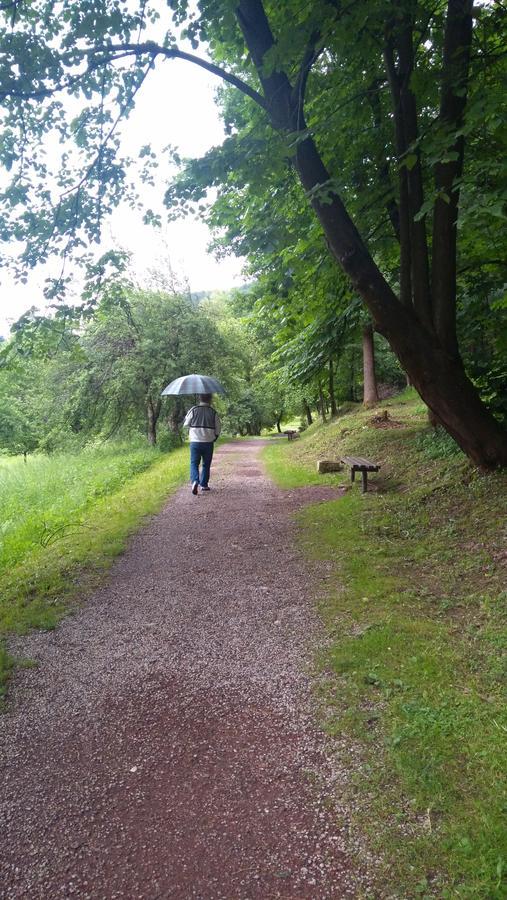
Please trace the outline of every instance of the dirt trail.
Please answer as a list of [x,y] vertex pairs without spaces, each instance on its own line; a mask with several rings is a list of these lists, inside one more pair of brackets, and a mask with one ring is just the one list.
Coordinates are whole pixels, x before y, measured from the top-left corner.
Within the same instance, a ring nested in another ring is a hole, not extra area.
[[329,487],[281,493],[263,474],[259,460],[260,442],[224,445],[216,455],[210,493],[193,497],[187,487],[171,497],[163,511],[132,539],[126,553],[116,562],[107,583],[53,633],[37,633],[16,642],[15,650],[38,660],[39,667],[17,672],[10,698],[10,712],[1,718],[2,834],[0,896],[6,898],[130,898],[202,898],[206,900],[257,898],[358,898],[359,874],[350,858],[345,813],[330,809],[320,779],[340,781],[345,776],[326,755],[325,740],[312,723],[309,680],[306,669],[308,639],[319,627],[311,607],[310,572],[295,547],[290,511],[305,502],[329,496]]

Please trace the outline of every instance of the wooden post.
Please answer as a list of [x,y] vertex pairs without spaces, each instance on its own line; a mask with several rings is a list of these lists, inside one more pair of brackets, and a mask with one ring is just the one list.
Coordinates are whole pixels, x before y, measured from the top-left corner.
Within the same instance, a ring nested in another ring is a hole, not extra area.
[[366,469],[362,469],[362,492],[365,493],[367,492],[367,476],[368,474]]
[[356,471],[353,466],[351,469],[351,481],[354,482],[355,480],[355,473]]

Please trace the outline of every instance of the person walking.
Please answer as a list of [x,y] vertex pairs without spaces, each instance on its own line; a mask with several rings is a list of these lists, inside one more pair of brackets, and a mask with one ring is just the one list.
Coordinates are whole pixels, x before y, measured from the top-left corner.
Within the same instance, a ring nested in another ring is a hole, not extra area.
[[209,484],[210,470],[215,442],[221,431],[221,423],[218,414],[211,405],[212,394],[200,394],[199,399],[199,404],[191,408],[186,416],[182,427],[189,427],[190,455],[190,478],[192,486],[192,494],[197,496],[199,485],[202,492],[210,491]]

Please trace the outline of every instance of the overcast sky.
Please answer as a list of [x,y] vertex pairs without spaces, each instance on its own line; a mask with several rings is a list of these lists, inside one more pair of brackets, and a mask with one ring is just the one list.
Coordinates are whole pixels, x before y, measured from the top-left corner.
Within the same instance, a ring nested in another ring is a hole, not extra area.
[[[124,139],[123,148],[135,157],[137,149],[148,143],[159,149],[170,144],[183,156],[197,156],[223,140],[223,130],[213,99],[218,80],[190,63],[180,60],[160,61],[145,83],[138,99],[137,108],[123,129]],[[172,270],[189,282],[192,291],[225,289],[241,283],[241,262],[234,257],[218,262],[205,251],[211,234],[202,222],[187,219],[164,225],[160,232],[142,224],[141,215],[122,207],[113,214],[104,231],[104,249],[113,243],[133,252],[135,270],[141,277],[144,271],[169,255]],[[47,274],[56,274],[60,268],[56,258],[48,270],[34,271],[27,285],[18,284],[4,271],[1,276],[0,334],[8,334],[9,325],[31,306],[44,308],[43,283]],[[149,202],[154,207],[157,202],[161,211],[165,180],[169,172],[161,167],[159,174],[160,183]]]

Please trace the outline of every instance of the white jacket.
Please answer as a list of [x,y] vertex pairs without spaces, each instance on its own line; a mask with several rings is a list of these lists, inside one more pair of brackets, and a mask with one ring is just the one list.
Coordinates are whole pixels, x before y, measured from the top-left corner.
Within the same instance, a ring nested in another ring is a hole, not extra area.
[[221,424],[219,416],[213,408],[207,403],[202,403],[191,408],[186,416],[182,427],[189,427],[189,438],[190,442],[215,442],[221,431]]

